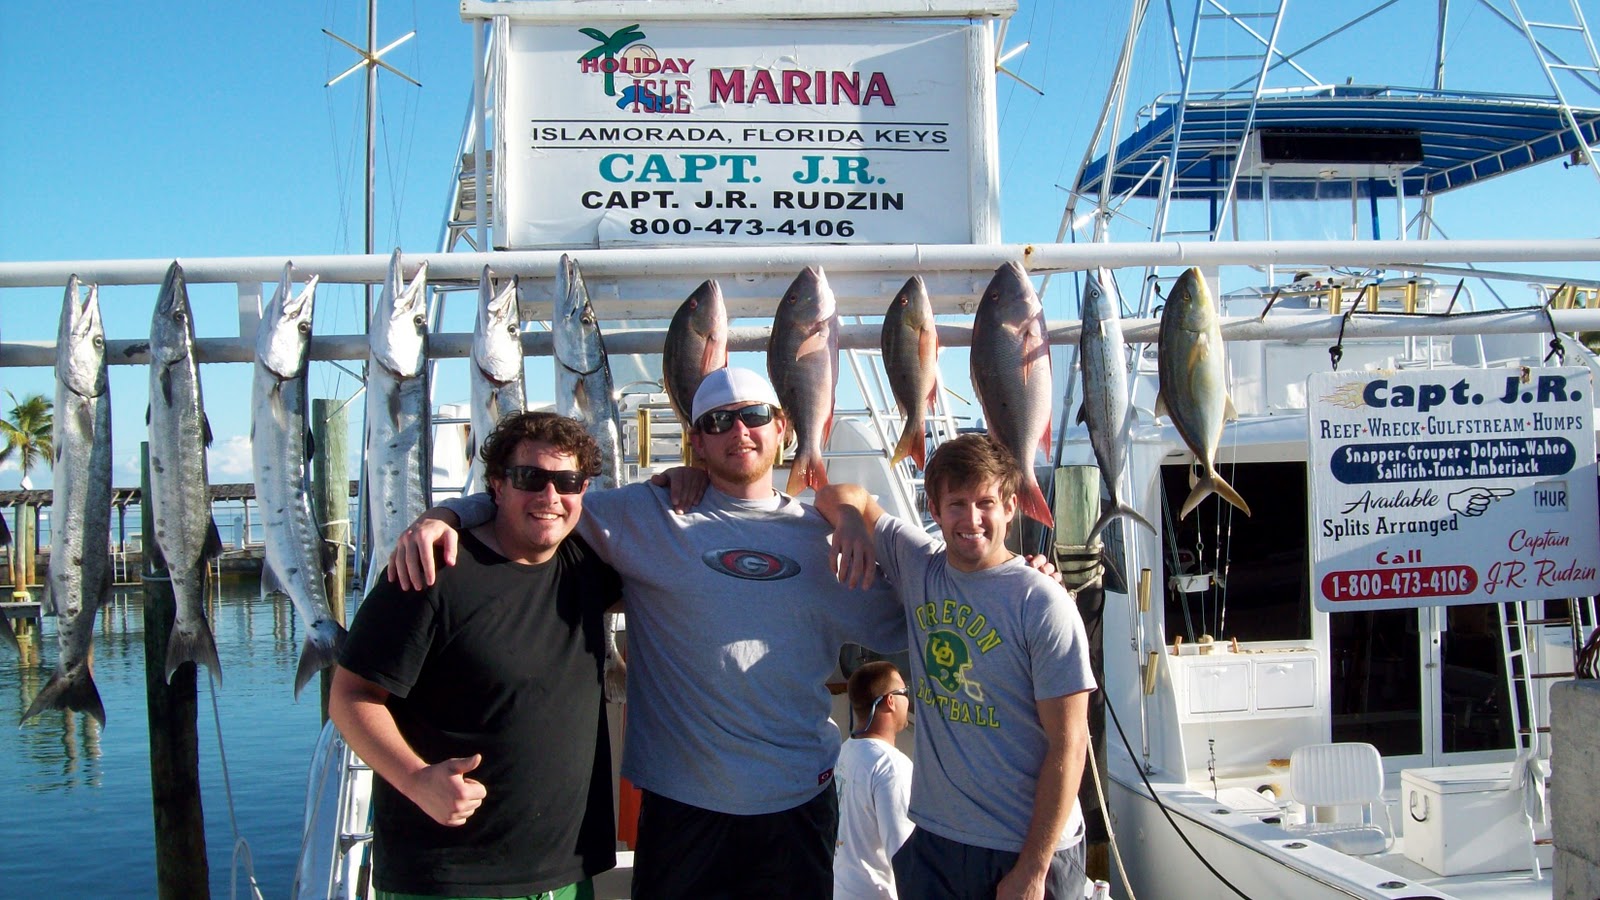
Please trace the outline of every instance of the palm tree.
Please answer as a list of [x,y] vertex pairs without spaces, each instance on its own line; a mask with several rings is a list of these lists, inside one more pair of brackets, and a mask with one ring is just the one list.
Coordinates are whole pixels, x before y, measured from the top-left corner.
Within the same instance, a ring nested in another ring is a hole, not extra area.
[[[604,32],[594,28],[584,28],[578,29],[584,34],[599,42],[601,46],[592,49],[580,57],[580,61],[602,58],[612,61],[627,45],[641,40],[645,37],[637,23],[622,29],[608,36]],[[607,69],[602,66],[605,76],[604,89],[606,96],[615,96],[614,69]]]
[[41,461],[50,461],[53,457],[53,403],[43,394],[28,395],[20,401],[8,389],[7,394],[13,405],[8,420],[0,420],[0,437],[5,443],[0,449],[0,463],[8,462],[15,454],[23,478],[26,479],[31,469]]
[[[49,461],[53,459],[53,425],[52,402],[42,394],[29,395],[20,401],[8,390],[13,405],[9,420],[0,420],[0,439],[4,439],[0,451],[0,463],[4,463],[16,454],[22,475],[22,485],[27,488],[29,471],[42,460]],[[17,548],[13,547],[10,558],[13,585],[20,587],[30,582],[32,572],[18,572]],[[19,501],[16,510],[19,533],[26,534],[24,518],[29,514],[24,503]]]

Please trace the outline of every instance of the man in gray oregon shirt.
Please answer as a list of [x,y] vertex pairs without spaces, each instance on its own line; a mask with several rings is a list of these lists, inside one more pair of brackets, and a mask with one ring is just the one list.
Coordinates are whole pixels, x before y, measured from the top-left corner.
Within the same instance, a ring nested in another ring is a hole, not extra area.
[[1076,798],[1088,747],[1087,700],[1094,687],[1084,628],[1072,596],[1057,583],[1031,570],[1004,543],[1017,511],[1017,490],[1022,474],[1012,455],[987,435],[968,434],[942,444],[928,464],[924,481],[930,512],[943,533],[942,545],[919,526],[885,514],[865,491],[855,485],[830,485],[818,491],[817,508],[838,526],[835,543],[841,580],[850,585],[870,581],[877,563],[904,605],[917,723],[909,816],[917,828],[892,859],[898,895],[919,900],[965,900],[969,898],[1076,900],[1084,891],[1083,818]]
[[[904,616],[893,594],[883,585],[862,592],[841,585],[829,563],[831,527],[813,508],[775,490],[771,474],[789,428],[770,383],[755,371],[730,367],[708,375],[693,399],[690,441],[711,486],[691,512],[677,513],[667,487],[643,483],[587,494],[577,532],[621,576],[628,623],[628,716],[622,774],[643,790],[632,893],[639,900],[685,897],[825,897],[830,895],[838,803],[831,777],[840,743],[826,686],[843,643],[854,642],[887,654],[906,647]],[[447,523],[471,528],[494,515],[492,502],[480,494],[429,512],[404,534],[391,561],[389,575],[408,587],[432,583],[436,542],[446,564],[454,564],[456,533]]]

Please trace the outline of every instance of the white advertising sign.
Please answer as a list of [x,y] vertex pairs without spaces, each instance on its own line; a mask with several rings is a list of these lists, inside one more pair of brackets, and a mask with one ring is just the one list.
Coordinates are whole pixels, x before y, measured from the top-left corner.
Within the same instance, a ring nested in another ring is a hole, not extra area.
[[1307,380],[1310,445],[1312,588],[1318,610],[1332,612],[1589,596],[1600,590],[1600,557],[1592,386],[1587,368],[1508,369],[1501,368],[1316,373]]
[[496,245],[513,249],[710,244],[751,246],[814,243],[972,243],[998,240],[993,165],[992,69],[983,70],[988,38],[981,25],[871,21],[838,22],[686,23],[604,20],[591,27],[511,22],[497,110]]

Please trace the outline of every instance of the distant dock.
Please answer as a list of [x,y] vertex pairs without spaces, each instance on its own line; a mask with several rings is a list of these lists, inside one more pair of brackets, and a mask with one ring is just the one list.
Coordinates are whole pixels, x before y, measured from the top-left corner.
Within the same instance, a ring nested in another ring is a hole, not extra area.
[[[254,483],[211,484],[209,491],[224,549],[214,571],[224,575],[260,576],[264,548],[259,539],[264,533],[258,521],[252,522],[256,493]],[[138,584],[142,559],[139,524],[142,493],[138,487],[114,488],[108,534],[114,581],[118,584]],[[53,491],[47,490],[0,490],[0,507],[13,516],[43,514],[40,529],[29,529],[33,534],[34,577],[26,580],[32,591],[40,591],[49,566],[50,546],[48,513],[53,502]],[[12,562],[20,562],[26,552],[13,544],[0,547],[0,590],[6,593],[5,601],[15,589]],[[25,616],[18,608],[30,604],[2,602],[8,619]],[[348,497],[357,497],[358,482],[351,480]],[[32,619],[38,620],[38,603],[33,603]],[[20,530],[14,527],[9,530],[14,537]],[[231,511],[225,507],[237,503]]]

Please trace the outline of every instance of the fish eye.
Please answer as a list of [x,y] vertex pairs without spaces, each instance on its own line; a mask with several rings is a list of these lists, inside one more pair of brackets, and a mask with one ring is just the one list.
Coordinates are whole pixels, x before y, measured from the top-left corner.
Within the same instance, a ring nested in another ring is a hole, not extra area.
[[518,335],[519,329],[516,323],[511,323],[507,325],[507,332],[514,336]]
[[301,334],[309,334],[311,331],[311,326],[309,322],[301,321],[297,327]]
[[425,320],[423,314],[419,313],[413,317],[414,325],[419,328],[423,327]]
[[95,347],[100,348],[104,347],[104,340],[101,336],[97,335],[92,338],[92,342]]

